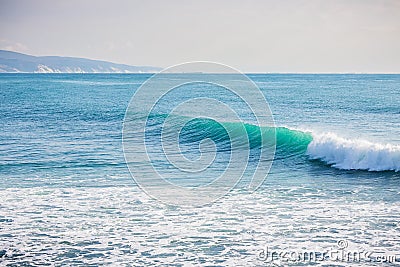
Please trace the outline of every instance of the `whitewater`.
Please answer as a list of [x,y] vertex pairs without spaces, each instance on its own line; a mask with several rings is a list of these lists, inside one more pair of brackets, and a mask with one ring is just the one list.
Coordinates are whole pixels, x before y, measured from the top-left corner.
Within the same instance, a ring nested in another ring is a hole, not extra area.
[[400,146],[398,145],[373,143],[365,140],[353,140],[340,137],[333,133],[322,133],[321,135],[313,134],[313,141],[308,145],[307,152],[311,159],[318,159],[323,161],[335,168],[347,170],[387,171],[400,171]]

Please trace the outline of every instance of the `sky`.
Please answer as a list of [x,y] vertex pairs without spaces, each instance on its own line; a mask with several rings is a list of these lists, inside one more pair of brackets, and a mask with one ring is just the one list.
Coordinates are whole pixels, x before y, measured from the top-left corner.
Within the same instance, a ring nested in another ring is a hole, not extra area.
[[355,73],[400,73],[400,0],[288,0],[264,1],[212,0],[195,1],[187,0],[107,1],[101,0],[91,1],[69,0],[54,1],[50,0],[0,0],[0,49],[10,50],[35,55],[52,55],[82,57],[132,65],[143,65],[165,67],[189,61],[211,61],[226,64],[244,72],[248,72]]

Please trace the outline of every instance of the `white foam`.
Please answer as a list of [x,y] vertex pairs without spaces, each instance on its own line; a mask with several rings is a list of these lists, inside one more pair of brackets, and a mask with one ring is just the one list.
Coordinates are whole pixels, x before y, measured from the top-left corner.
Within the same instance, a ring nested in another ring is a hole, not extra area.
[[398,172],[400,169],[400,146],[389,144],[380,144],[358,139],[349,139],[340,137],[333,133],[313,133],[313,141],[308,145],[307,154],[313,159],[318,159],[330,164],[336,168],[349,170],[387,171],[389,170]]
[[[399,202],[363,198],[364,193],[374,197],[375,192],[367,188],[358,187],[362,194],[342,194],[340,190],[320,189],[304,186],[271,185],[250,195],[245,191],[234,190],[213,205],[192,209],[184,209],[165,206],[150,198],[136,187],[72,188],[12,188],[1,190],[0,225],[1,229],[0,250],[5,250],[7,256],[0,259],[0,265],[20,265],[33,262],[38,265],[109,265],[146,266],[171,265],[194,266],[200,265],[247,266],[274,266],[258,258],[260,250],[269,247],[276,251],[325,251],[332,248],[337,251],[336,243],[339,239],[349,241],[349,252],[354,250],[390,252],[397,251],[400,234],[397,228],[400,211]],[[350,262],[345,266],[376,266],[376,262]],[[325,266],[339,263],[327,261]],[[295,266],[307,264],[293,262]],[[353,192],[351,188],[345,192]]]

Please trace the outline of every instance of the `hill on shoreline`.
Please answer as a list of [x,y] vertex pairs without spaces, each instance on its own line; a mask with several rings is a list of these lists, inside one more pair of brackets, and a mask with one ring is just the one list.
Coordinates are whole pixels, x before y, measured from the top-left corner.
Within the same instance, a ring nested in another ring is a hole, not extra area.
[[48,56],[34,56],[16,52],[3,50],[0,50],[0,73],[80,73],[148,73],[157,72],[162,69],[158,67],[146,66],[133,66],[124,64],[120,64],[104,61],[72,57]]

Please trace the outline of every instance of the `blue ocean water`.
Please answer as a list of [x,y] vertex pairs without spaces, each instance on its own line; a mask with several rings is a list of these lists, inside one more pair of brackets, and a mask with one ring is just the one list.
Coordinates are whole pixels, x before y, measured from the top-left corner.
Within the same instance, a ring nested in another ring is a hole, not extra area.
[[[210,265],[266,265],[258,253],[267,246],[279,250],[322,250],[336,245],[338,240],[346,240],[352,248],[382,253],[399,253],[400,229],[400,75],[328,74],[248,74],[249,78],[259,86],[270,106],[276,125],[276,154],[268,177],[259,189],[251,194],[240,188],[234,189],[225,197],[210,205],[189,210],[159,203],[142,192],[131,177],[125,162],[122,145],[122,126],[128,104],[133,94],[152,75],[148,74],[0,74],[0,81],[0,177],[1,181],[0,228],[1,263],[20,264],[92,265],[117,263],[141,266],[151,264],[182,265],[186,263]],[[213,139],[218,150],[217,163],[204,177],[209,182],[222,171],[228,157],[230,146],[223,129],[213,121],[198,119],[191,122],[182,132],[180,142],[187,157],[198,158],[199,142],[205,138]],[[159,150],[157,129],[165,119],[165,114],[159,113],[150,118],[149,126],[154,128],[154,135],[146,136],[155,153]],[[267,128],[246,125],[253,152],[262,145],[256,137],[268,132]],[[170,98],[176,101],[189,97],[178,92]],[[193,88],[192,96],[214,89],[205,87],[198,91]],[[164,169],[168,166],[155,161],[156,168]],[[185,176],[172,182],[186,184]],[[223,122],[234,129],[238,122]],[[382,264],[372,261],[362,263],[373,266]],[[235,99],[227,97],[226,102],[235,105]],[[293,265],[305,265],[301,261]]]

